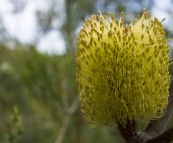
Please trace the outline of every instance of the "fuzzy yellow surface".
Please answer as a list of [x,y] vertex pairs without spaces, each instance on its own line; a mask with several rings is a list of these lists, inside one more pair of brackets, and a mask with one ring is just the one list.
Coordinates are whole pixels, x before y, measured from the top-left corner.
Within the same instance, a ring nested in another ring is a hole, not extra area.
[[125,125],[128,120],[139,120],[143,121],[153,119],[158,119],[163,115],[168,102],[169,92],[168,94],[168,89],[170,78],[168,71],[169,65],[169,57],[168,59],[169,48],[166,42],[165,32],[161,23],[157,18],[151,19],[151,13],[144,10],[143,15],[138,17],[134,24],[132,23],[128,25],[124,26],[123,19],[123,14],[121,13],[119,20],[114,20],[114,15],[109,13],[108,14],[109,19],[99,11],[99,15],[97,16],[93,15],[91,18],[87,19],[80,32],[78,40],[78,51],[76,56],[77,64],[77,79],[81,103],[82,111],[87,122],[91,124],[95,127],[106,125],[110,126],[116,123],[119,123]]

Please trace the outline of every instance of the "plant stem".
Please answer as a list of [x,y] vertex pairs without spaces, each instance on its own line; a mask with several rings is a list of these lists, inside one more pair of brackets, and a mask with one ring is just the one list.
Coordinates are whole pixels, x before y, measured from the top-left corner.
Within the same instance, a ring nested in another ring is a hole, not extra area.
[[130,138],[136,134],[137,134],[137,130],[138,130],[136,122],[132,120],[133,121],[130,121],[128,120],[126,125],[124,126],[122,126],[122,125],[118,123],[117,127],[118,127],[120,133],[124,140],[126,140],[126,141]]

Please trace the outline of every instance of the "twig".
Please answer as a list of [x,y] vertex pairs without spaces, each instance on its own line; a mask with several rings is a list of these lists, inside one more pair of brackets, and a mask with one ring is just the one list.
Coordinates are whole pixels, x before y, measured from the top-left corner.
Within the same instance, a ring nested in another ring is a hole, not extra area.
[[164,132],[158,136],[154,138],[147,141],[146,143],[171,143],[173,140],[173,127],[168,130]]
[[73,102],[70,108],[67,110],[65,115],[63,119],[62,125],[56,140],[55,143],[62,143],[62,141],[63,141],[68,127],[70,120],[71,116],[77,109],[79,105],[79,100],[77,95]]
[[80,102],[79,103],[79,99],[77,95],[73,102],[72,106],[67,110],[67,114],[71,115],[72,114],[75,112],[78,107]]
[[56,143],[62,143],[63,140],[65,136],[70,120],[71,115],[70,117],[70,115],[65,115],[63,119],[63,122],[60,130],[57,138],[55,142]]

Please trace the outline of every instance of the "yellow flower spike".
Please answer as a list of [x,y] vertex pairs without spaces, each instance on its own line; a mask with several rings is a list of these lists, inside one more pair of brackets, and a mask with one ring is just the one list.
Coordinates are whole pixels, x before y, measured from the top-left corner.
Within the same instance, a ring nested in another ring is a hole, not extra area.
[[99,15],[94,15],[87,19],[80,32],[78,40],[78,51],[76,56],[77,62],[77,80],[81,103],[82,111],[87,122],[95,127],[99,127],[105,125],[110,126],[116,123],[124,125],[130,120],[144,121],[146,120],[157,119],[164,115],[168,102],[169,95],[168,90],[170,79],[168,71],[169,65],[169,57],[168,59],[169,48],[166,42],[165,34],[166,34],[161,23],[157,18],[152,19],[152,15],[144,9],[142,17],[138,15],[136,21],[128,25],[124,26],[123,21],[123,13],[120,14],[120,20],[114,20],[114,15],[108,12],[108,18],[99,11]]

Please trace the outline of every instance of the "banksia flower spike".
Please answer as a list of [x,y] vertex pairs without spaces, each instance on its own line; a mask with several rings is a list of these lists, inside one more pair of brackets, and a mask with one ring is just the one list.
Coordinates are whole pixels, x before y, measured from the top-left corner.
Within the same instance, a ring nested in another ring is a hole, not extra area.
[[169,48],[166,42],[165,32],[161,23],[157,18],[152,19],[150,12],[146,12],[144,8],[142,17],[138,16],[135,22],[124,26],[123,19],[123,15],[121,12],[119,20],[114,20],[114,15],[108,12],[108,18],[99,11],[99,15],[97,16],[93,15],[91,18],[87,19],[79,34],[76,61],[77,59],[77,80],[81,103],[82,111],[87,122],[95,127],[99,127],[105,125],[110,126],[116,123],[125,126],[128,121],[144,121],[153,119],[157,119],[164,115],[168,102],[168,97],[169,95],[168,90],[170,79],[168,71],[169,65],[169,57],[168,59]]

